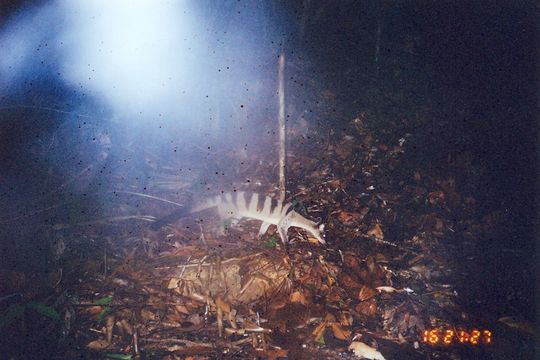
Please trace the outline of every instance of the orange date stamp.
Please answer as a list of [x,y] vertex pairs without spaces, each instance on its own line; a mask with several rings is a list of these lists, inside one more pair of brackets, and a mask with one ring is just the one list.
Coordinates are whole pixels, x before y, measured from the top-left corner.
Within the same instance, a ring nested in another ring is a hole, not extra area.
[[436,345],[443,345],[448,346],[456,344],[466,344],[475,346],[480,345],[490,345],[492,342],[492,331],[485,329],[458,329],[439,328],[435,329],[428,329],[423,332],[421,338],[424,343],[435,346]]

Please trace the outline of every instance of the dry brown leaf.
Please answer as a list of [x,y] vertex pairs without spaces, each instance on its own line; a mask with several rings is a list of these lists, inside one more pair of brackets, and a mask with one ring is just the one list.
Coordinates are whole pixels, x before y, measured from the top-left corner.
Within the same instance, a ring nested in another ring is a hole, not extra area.
[[195,313],[190,315],[186,318],[187,322],[189,322],[195,326],[201,325],[204,321],[204,317],[200,314],[199,313]]
[[377,312],[377,301],[373,298],[366,301],[362,302],[357,305],[356,304],[355,310],[359,313],[368,317],[373,317]]
[[281,358],[286,358],[288,354],[288,350],[286,349],[273,349],[267,351],[267,355],[269,360],[273,360]]
[[171,278],[168,283],[167,285],[167,289],[174,289],[178,288],[178,285],[180,281],[180,279],[176,278]]
[[[332,287],[325,283],[326,284],[321,284],[321,285],[318,290],[321,294],[328,294],[332,288]],[[334,282],[335,284],[335,281]]]
[[147,299],[146,304],[151,307],[158,307],[158,308],[162,307],[163,303],[163,299],[161,297],[154,295],[149,295],[151,296]]
[[103,311],[103,307],[101,306],[90,306],[85,308],[85,312],[93,316],[99,316]]
[[242,324],[243,328],[246,329],[255,329],[260,327],[254,322],[248,320],[244,320]]
[[324,317],[324,321],[327,321],[325,322],[329,323],[333,321],[337,321],[336,317],[333,315],[335,314],[327,313],[326,314]]
[[361,222],[363,218],[362,214],[357,212],[353,212],[341,211],[338,216],[339,221],[343,224],[347,226],[354,226]]
[[308,305],[309,303],[309,302],[303,292],[299,291],[296,291],[292,293],[290,297],[290,301],[293,303],[299,303],[304,305]]
[[350,254],[344,254],[343,258],[345,266],[349,267],[354,269],[359,267],[360,265],[360,263],[357,257]]
[[186,306],[184,305],[175,305],[175,309],[178,313],[188,315],[186,314],[190,314],[190,312]]
[[370,280],[370,278],[368,270],[364,268],[362,268],[355,272],[363,284],[364,283],[368,283]]
[[216,307],[222,311],[223,311],[223,313],[227,314],[231,312],[231,304],[225,301],[220,297],[218,296],[215,301]]
[[288,354],[288,350],[284,349],[269,349],[265,351],[261,349],[258,349],[254,351],[257,355],[257,358],[272,360],[274,360],[282,358],[287,358]]
[[282,328],[288,328],[301,327],[306,325],[311,317],[311,313],[312,307],[300,304],[301,303],[288,303],[285,307],[278,309],[273,317],[275,321],[281,321]]
[[179,324],[183,322],[185,316],[182,314],[177,313],[179,312],[170,311],[168,312],[167,312],[165,316],[165,320],[169,323],[174,324]]
[[400,312],[399,320],[398,320],[397,324],[394,325],[394,327],[397,327],[397,332],[400,333],[405,333],[409,328],[409,320],[411,315],[407,310]]
[[374,274],[375,273],[377,269],[377,265],[375,260],[373,256],[372,257],[371,255],[366,258],[366,263],[368,270],[370,274]]
[[110,315],[105,318],[105,329],[107,341],[110,344],[112,342],[113,330],[115,319],[114,315]]
[[347,223],[353,221],[353,217],[352,213],[345,211],[341,211],[338,216],[339,221],[340,221],[343,223]]
[[343,329],[341,325],[336,322],[334,322],[330,324],[334,335],[337,339],[344,340],[348,340],[350,337],[352,332],[351,331],[347,329]]
[[348,288],[357,289],[361,287],[360,283],[355,280],[352,276],[345,273],[341,273],[339,276],[339,281],[342,287]]
[[376,291],[370,287],[366,286],[363,286],[360,290],[358,295],[358,299],[361,301],[364,301],[369,299],[377,295],[377,291]]
[[329,302],[336,302],[341,301],[346,297],[346,293],[341,288],[337,287],[332,287],[326,296],[326,301]]
[[347,311],[343,311],[345,312],[341,312],[339,316],[339,323],[344,326],[351,326],[353,322],[353,317],[351,313]]
[[424,265],[416,265],[411,267],[410,266],[410,270],[418,274],[422,278],[429,280],[431,277],[431,269]]
[[142,309],[140,313],[141,320],[145,322],[151,321],[155,320],[156,316],[155,316],[154,312],[151,311],[147,309]]
[[409,265],[413,265],[419,262],[425,258],[425,256],[424,254],[420,254],[414,257],[410,260],[408,262]]
[[340,189],[342,186],[342,181],[337,179],[333,179],[333,180],[328,181],[328,185],[333,188],[336,189]]
[[125,319],[122,319],[116,323],[116,326],[120,332],[120,333],[124,335],[124,337],[131,336],[133,333],[133,329],[129,322]]
[[219,337],[222,337],[223,333],[223,312],[222,307],[218,306],[216,306],[216,318],[218,329],[218,333]]
[[328,322],[324,321],[321,323],[313,330],[312,335],[313,336],[315,340],[317,340],[323,335],[327,325],[327,323]]
[[376,223],[368,230],[367,235],[370,236],[371,236],[378,240],[383,240],[384,238],[384,236],[382,228],[380,225],[381,224]]
[[[333,286],[337,282],[335,277],[333,276],[329,273],[327,273],[326,276],[326,280],[327,280],[325,284],[324,283],[322,287],[321,288],[322,291],[325,286],[329,287]],[[329,289],[324,289],[327,290]]]
[[[215,261],[208,259],[199,263],[194,262],[175,270],[176,275],[172,277],[181,279],[180,287],[171,290],[177,294],[188,297],[196,301],[207,302],[207,293],[218,294],[226,294],[226,299],[233,305],[249,303],[262,297],[277,293],[283,281],[286,281],[290,268],[282,258],[259,253],[235,258],[224,259],[217,265]],[[176,281],[171,281],[170,287],[176,286]]]
[[375,261],[378,263],[389,263],[388,257],[385,254],[381,253],[377,253],[375,256]]
[[398,308],[396,307],[392,307],[394,308],[388,308],[383,311],[382,317],[384,320],[384,327],[387,331],[391,328],[393,328],[393,324],[394,318],[396,315]]
[[92,341],[86,345],[87,348],[91,350],[95,350],[98,351],[103,350],[109,347],[110,344],[104,339],[98,339],[100,340],[96,340]]

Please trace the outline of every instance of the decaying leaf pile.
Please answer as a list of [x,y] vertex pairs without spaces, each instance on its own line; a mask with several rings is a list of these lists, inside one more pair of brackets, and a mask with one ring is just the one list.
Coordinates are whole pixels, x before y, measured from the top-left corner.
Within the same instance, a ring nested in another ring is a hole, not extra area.
[[[461,314],[449,276],[453,270],[442,242],[451,242],[459,228],[463,236],[474,236],[487,229],[467,220],[474,198],[463,198],[456,189],[452,178],[433,178],[405,165],[408,144],[406,137],[393,145],[380,142],[363,125],[368,114],[362,114],[342,129],[315,135],[308,141],[303,134],[291,133],[288,162],[289,192],[300,210],[326,223],[326,248],[296,229],[289,232],[290,243],[286,249],[270,234],[261,239],[256,238],[256,224],[241,222],[241,227],[231,227],[226,224],[202,224],[183,219],[158,231],[150,231],[147,222],[134,219],[127,222],[57,229],[55,236],[63,252],[51,273],[32,278],[16,272],[3,273],[2,293],[20,293],[26,308],[3,306],[1,322],[4,341],[23,345],[27,336],[33,336],[38,343],[57,341],[54,350],[66,358],[101,358],[126,359],[137,357],[166,359],[261,358],[268,359],[359,358],[364,350],[386,359],[425,358],[426,347],[418,346],[421,332],[428,327],[440,326]],[[273,193],[270,171],[275,163],[268,159],[264,168],[257,153],[241,161],[255,163],[238,176],[262,184],[256,191]],[[183,196],[174,185],[174,179],[163,174],[168,180],[157,195],[174,200]],[[150,203],[144,214],[164,215],[155,203]],[[213,227],[228,227],[225,235],[216,235]],[[231,153],[223,162],[238,162],[237,154]],[[30,301],[39,301],[42,306],[28,306]]]

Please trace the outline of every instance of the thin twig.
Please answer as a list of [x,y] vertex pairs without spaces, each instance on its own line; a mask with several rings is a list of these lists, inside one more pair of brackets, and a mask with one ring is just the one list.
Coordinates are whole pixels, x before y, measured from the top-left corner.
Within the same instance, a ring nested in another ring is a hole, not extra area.
[[175,205],[176,206],[183,207],[184,205],[179,203],[162,198],[155,196],[150,195],[142,193],[133,192],[127,191],[114,191],[114,193],[123,193],[152,199],[164,202]]
[[89,118],[96,118],[88,115],[84,115],[73,112],[61,110],[53,108],[40,106],[22,105],[13,105],[11,106],[4,106],[0,107],[0,110],[21,109],[20,108],[26,109],[43,110],[49,111],[66,114],[73,115],[80,117]]
[[279,198],[281,202],[285,201],[286,188],[285,173],[285,158],[286,154],[285,143],[285,100],[284,77],[285,57],[283,53],[279,56],[278,75],[278,99],[279,107],[278,122],[279,130],[278,128],[279,136],[279,193],[280,191]]

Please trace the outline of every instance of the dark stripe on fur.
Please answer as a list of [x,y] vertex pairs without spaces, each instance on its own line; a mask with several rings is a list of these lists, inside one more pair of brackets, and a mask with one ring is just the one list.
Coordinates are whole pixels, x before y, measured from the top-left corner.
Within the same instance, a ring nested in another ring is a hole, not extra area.
[[264,205],[266,198],[266,197],[260,194],[253,194],[253,196],[258,196],[257,209],[258,212],[262,212],[263,208],[264,210]]

